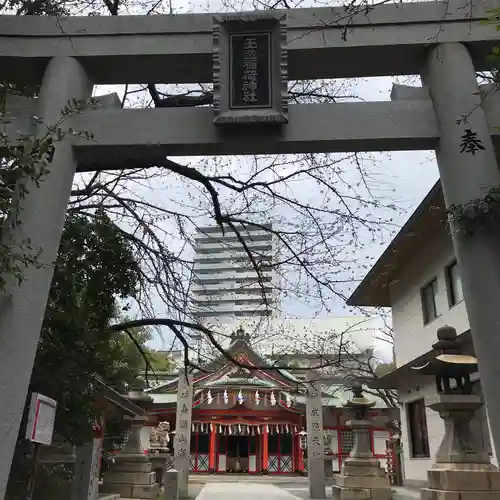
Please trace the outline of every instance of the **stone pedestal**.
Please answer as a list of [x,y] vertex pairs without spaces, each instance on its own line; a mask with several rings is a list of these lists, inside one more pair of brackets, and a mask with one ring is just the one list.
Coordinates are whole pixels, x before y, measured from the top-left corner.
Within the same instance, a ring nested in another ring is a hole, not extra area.
[[92,442],[78,448],[76,452],[76,457],[72,485],[71,500],[97,500],[98,494],[98,490],[101,448],[101,439],[95,438]]
[[393,497],[390,482],[381,466],[379,461],[373,457],[370,445],[370,430],[372,425],[369,421],[363,420],[351,420],[346,424],[353,429],[354,435],[354,446],[349,457],[343,463],[341,474],[335,477],[332,492],[333,498],[339,500],[352,500],[370,499],[377,500],[389,500]]
[[155,478],[156,474],[152,469],[152,465],[148,457],[144,455],[121,454],[117,455],[115,464],[112,469],[104,474],[103,483],[100,488],[100,492],[105,493],[117,493],[124,498],[147,499],[156,499],[159,493],[160,487]]
[[439,394],[428,406],[439,413],[445,422],[445,434],[436,455],[436,463],[428,472],[428,487],[421,489],[421,500],[487,500],[500,499],[500,471],[490,463],[489,455],[484,451],[471,430],[470,423],[477,409],[482,406],[480,398],[475,395],[455,394]]
[[178,471],[175,469],[170,469],[165,472],[164,479],[164,484],[165,488],[164,495],[162,500],[178,500]]
[[116,456],[114,465],[112,469],[104,474],[100,492],[107,493],[117,493],[124,498],[151,499],[156,499],[159,493],[160,486],[156,481],[156,475],[152,468],[152,463],[148,456],[144,454],[144,450],[142,447],[141,432],[147,419],[144,417],[135,417],[131,422],[129,438],[123,452]]

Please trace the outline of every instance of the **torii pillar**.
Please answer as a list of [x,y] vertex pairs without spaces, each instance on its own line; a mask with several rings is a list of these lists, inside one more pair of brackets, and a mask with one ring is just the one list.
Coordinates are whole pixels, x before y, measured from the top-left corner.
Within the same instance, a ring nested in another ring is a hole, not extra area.
[[[500,172],[490,132],[490,126],[499,124],[489,124],[483,106],[483,99],[478,88],[474,65],[468,50],[463,43],[444,43],[438,45],[430,51],[422,82],[429,88],[439,127],[440,139],[436,152],[446,207],[462,206],[479,199],[483,199],[491,188],[500,188]],[[497,357],[500,351],[500,232],[497,224],[491,220],[486,224],[474,224],[473,234],[467,234],[456,224],[452,224],[452,235],[456,256],[460,269],[464,297],[476,355],[478,359],[484,395],[496,453],[500,452],[500,400],[498,386],[500,378],[500,364]],[[481,147],[472,153],[463,148],[464,138],[471,132],[480,143]]]
[[[54,157],[49,166],[49,172],[43,176],[39,186],[27,179],[25,186],[29,193],[19,201],[19,208],[22,213],[22,223],[8,230],[3,234],[1,243],[15,249],[20,247],[29,238],[34,251],[41,250],[38,259],[40,266],[29,265],[23,269],[23,281],[19,284],[11,277],[7,276],[6,290],[0,295],[0,402],[0,500],[4,497],[33,365],[53,273],[53,264],[56,259],[74,175],[77,167],[69,136],[56,145]],[[74,98],[86,100],[91,96],[93,85],[80,62],[73,57],[55,57],[47,64],[38,100],[38,116],[44,121],[38,127],[38,136],[47,134],[47,126],[54,126],[61,118],[61,112],[67,103]],[[70,119],[63,124],[62,129],[72,125]]]

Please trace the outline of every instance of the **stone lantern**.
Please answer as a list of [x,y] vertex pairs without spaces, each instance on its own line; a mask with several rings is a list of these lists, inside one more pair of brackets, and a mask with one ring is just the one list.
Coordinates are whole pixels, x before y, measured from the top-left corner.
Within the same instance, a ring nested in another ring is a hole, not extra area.
[[[129,424],[130,429],[128,439],[124,448],[115,458],[115,463],[112,469],[104,474],[103,483],[100,488],[100,493],[115,493],[125,498],[138,499],[158,498],[160,485],[156,481],[156,475],[152,468],[151,460],[145,453],[143,435],[148,423],[148,418],[145,414],[132,417],[125,417]],[[145,393],[138,386],[136,390],[130,390],[127,394],[128,399],[141,406],[146,406],[153,399]]]
[[364,396],[361,383],[354,383],[352,387],[353,396],[344,406],[352,410],[354,418],[346,423],[352,429],[354,436],[354,445],[349,456],[343,463],[341,474],[334,479],[334,484],[332,488],[333,498],[340,500],[358,498],[368,499],[387,500],[392,499],[392,492],[390,482],[379,462],[374,456],[371,450],[370,430],[374,426],[368,419],[368,410],[376,404]]
[[477,358],[464,354],[457,340],[456,330],[448,325],[438,329],[437,333],[438,341],[432,346],[435,353],[433,358],[422,366],[413,368],[416,372],[435,376],[437,395],[427,402],[428,407],[439,413],[445,424],[445,433],[435,457],[435,463],[428,472],[428,487],[421,490],[421,500],[430,500],[438,498],[443,500],[461,498],[479,499],[500,498],[500,473],[496,467],[491,464],[489,454],[485,451],[481,441],[472,431],[470,424],[476,412],[483,404],[479,397],[472,390],[471,374],[478,371]]

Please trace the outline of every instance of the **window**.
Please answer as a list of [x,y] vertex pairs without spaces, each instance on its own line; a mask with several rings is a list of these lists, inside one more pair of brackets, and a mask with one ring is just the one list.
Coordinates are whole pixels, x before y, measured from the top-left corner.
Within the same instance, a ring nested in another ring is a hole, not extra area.
[[218,453],[224,454],[227,453],[228,446],[228,437],[227,435],[219,434],[218,437]]
[[280,454],[285,455],[292,455],[293,451],[293,444],[292,435],[290,434],[280,434]]
[[457,304],[463,300],[463,296],[461,279],[457,261],[456,261],[449,265],[446,269],[447,290],[448,294],[448,298],[449,306],[451,307]]
[[277,434],[269,434],[268,437],[268,453],[271,454],[278,454],[279,452],[279,435]]
[[407,414],[410,442],[410,453],[412,458],[426,458],[430,457],[428,437],[426,417],[426,411],[424,399],[421,399],[407,404]]
[[426,324],[433,320],[438,316],[437,311],[436,305],[437,287],[437,280],[435,277],[433,280],[421,289],[422,309],[423,307],[424,324]]
[[[199,433],[198,436],[198,443],[197,447],[198,449],[198,453],[203,454],[207,454],[209,453],[210,443],[210,439],[208,434],[203,434]],[[194,436],[192,436],[192,440],[194,440]]]

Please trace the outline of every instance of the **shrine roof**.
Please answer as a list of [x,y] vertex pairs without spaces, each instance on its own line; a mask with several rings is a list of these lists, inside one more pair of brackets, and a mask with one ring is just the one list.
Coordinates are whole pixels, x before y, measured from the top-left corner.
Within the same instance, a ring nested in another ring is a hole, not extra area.
[[[334,384],[323,388],[323,392],[322,405],[326,407],[331,407],[342,408],[352,397],[352,393],[350,389],[341,385]],[[169,392],[171,393],[151,394],[155,404],[170,404],[175,405],[177,401],[177,394],[173,392]],[[306,402],[306,394],[295,394],[293,397],[296,405],[305,406]],[[370,395],[369,398],[375,402],[375,408],[384,408],[387,406],[382,399],[374,395]],[[202,390],[201,388],[195,391],[198,395]]]
[[221,378],[210,383],[205,384],[205,387],[230,386],[236,385],[241,386],[257,386],[261,387],[272,388],[276,387],[276,384],[269,381],[264,380],[255,378],[245,379],[247,378],[233,378],[231,379],[228,377]]
[[[278,367],[261,356],[251,348],[247,340],[238,338],[227,350],[227,355],[223,355],[202,367],[204,371],[200,370],[193,372],[192,376],[196,388],[227,385],[228,386],[241,385],[245,386],[249,385],[290,392],[297,392],[297,387],[300,381],[289,372]],[[178,377],[146,390],[147,394],[173,392],[177,391]],[[232,360],[236,360],[245,367],[239,366]]]

